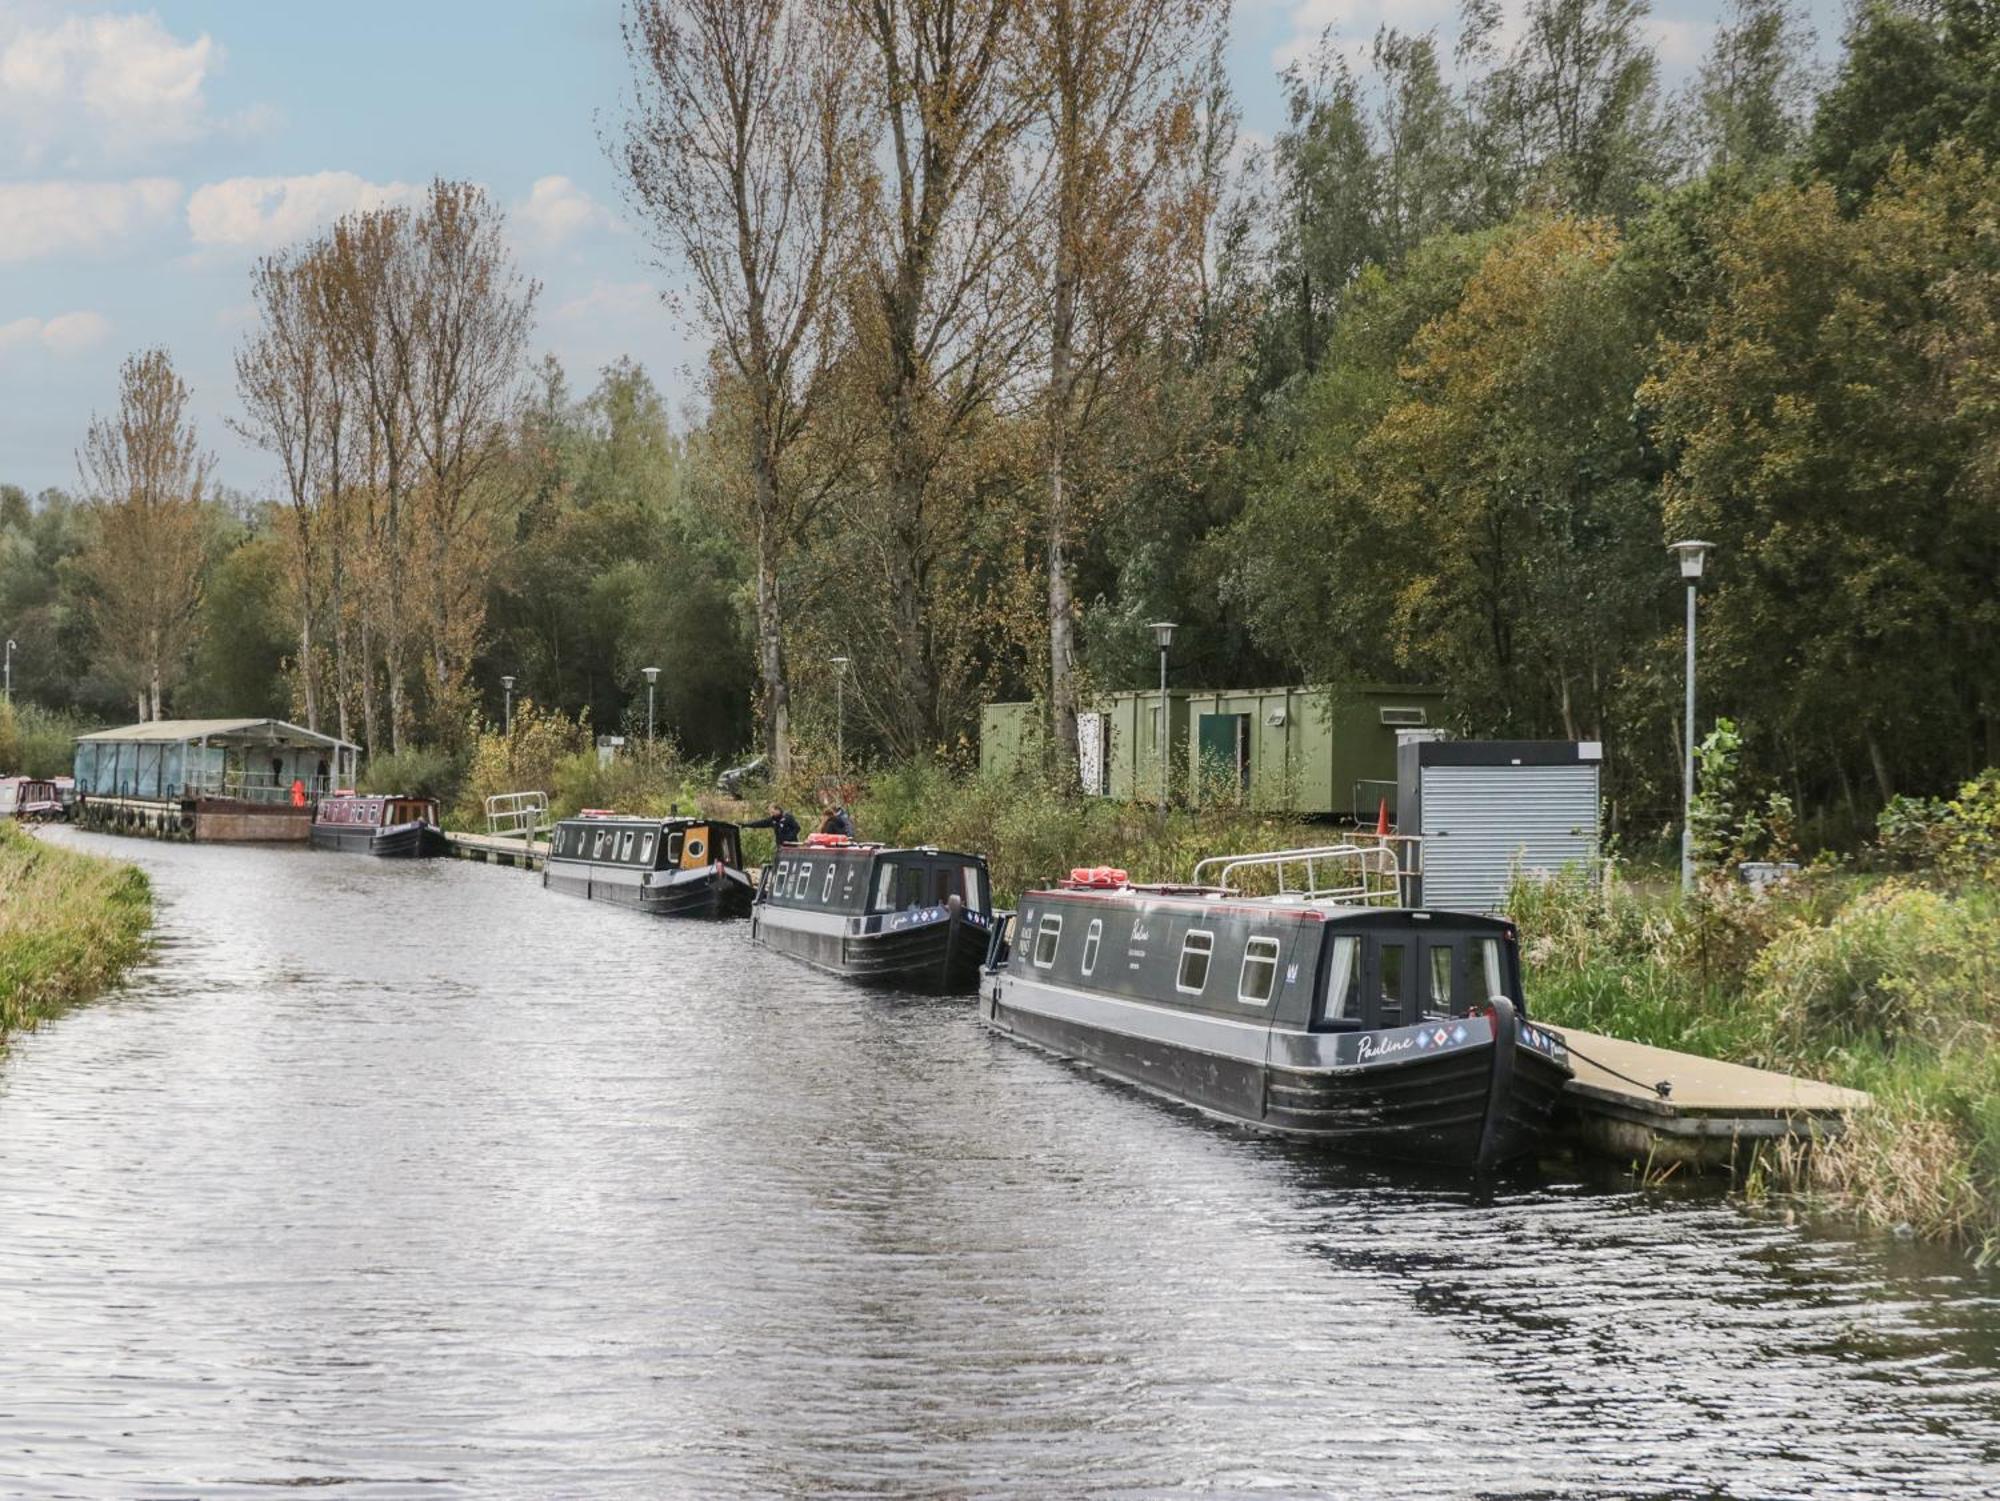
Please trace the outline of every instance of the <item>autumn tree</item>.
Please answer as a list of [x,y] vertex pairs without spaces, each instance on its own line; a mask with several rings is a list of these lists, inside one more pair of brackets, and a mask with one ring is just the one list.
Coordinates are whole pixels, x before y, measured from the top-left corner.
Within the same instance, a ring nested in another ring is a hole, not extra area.
[[649,223],[656,249],[690,275],[696,314],[714,338],[725,376],[713,394],[741,406],[746,477],[744,514],[756,557],[755,595],[765,751],[779,776],[791,769],[791,706],[785,650],[785,565],[824,490],[792,476],[789,461],[814,412],[835,341],[830,304],[843,257],[852,249],[857,107],[853,69],[854,38],[837,8],[796,0],[635,0],[624,21],[624,38],[634,74],[634,96],[616,149],[634,202]]
[[1042,80],[1023,65],[1033,56],[1021,0],[848,0],[859,34],[881,179],[863,203],[861,266],[853,281],[849,312],[877,442],[864,517],[883,626],[874,654],[874,719],[897,752],[912,756],[936,746],[946,728],[940,693],[964,671],[967,648],[962,635],[946,641],[934,630],[933,595],[946,586],[961,593],[969,574],[942,568],[946,552],[972,531],[969,508],[991,472],[993,402],[1017,380],[1034,325],[1034,303],[1014,269],[1042,184],[1017,149],[1041,109]]
[[1049,678],[1049,743],[1064,759],[1074,755],[1077,710],[1074,534],[1092,515],[1086,465],[1102,402],[1128,371],[1160,308],[1181,291],[1190,292],[1188,245],[1202,235],[1200,181],[1185,169],[1199,146],[1197,105],[1204,65],[1227,7],[1198,0],[1047,0],[1035,9],[1035,72],[1051,82],[1041,99],[1053,179],[1046,199],[1047,233],[1029,240],[1046,248],[1040,264],[1046,344],[1044,557]]
[[140,719],[161,719],[166,695],[181,676],[194,641],[203,577],[202,501],[215,461],[202,450],[188,410],[189,392],[163,348],[129,356],[121,367],[119,402],[114,416],[92,418],[78,461],[83,488],[95,508],[99,534],[83,561],[94,592],[91,605],[101,667],[137,701]]

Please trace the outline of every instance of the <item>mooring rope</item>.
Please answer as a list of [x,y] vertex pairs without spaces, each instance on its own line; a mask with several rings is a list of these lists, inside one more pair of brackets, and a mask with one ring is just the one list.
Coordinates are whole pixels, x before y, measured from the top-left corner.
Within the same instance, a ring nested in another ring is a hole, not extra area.
[[1672,1097],[1672,1081],[1662,1080],[1649,1084],[1624,1073],[1587,1054],[1571,1042],[1568,1035],[1564,1033],[1564,1045],[1572,1055],[1619,1080],[1632,1084],[1636,1087],[1649,1090],[1662,1100]]

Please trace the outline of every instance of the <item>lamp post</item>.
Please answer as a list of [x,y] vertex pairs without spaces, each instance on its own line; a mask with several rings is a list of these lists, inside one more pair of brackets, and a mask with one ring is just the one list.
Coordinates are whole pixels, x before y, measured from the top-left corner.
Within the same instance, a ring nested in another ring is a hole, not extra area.
[[1694,748],[1696,692],[1696,594],[1706,555],[1714,544],[1699,540],[1685,540],[1669,545],[1669,551],[1677,556],[1682,577],[1686,583],[1684,771],[1684,786],[1681,871],[1683,891],[1692,891],[1694,886],[1694,859],[1691,816],[1694,791]]
[[655,685],[661,670],[656,665],[641,669],[647,684],[647,739],[650,746],[655,737]]
[[1170,756],[1169,750],[1170,732],[1170,717],[1168,697],[1168,653],[1176,623],[1168,621],[1151,622],[1159,654],[1159,715],[1158,752],[1161,763],[1159,808],[1163,816],[1167,810],[1169,795]]
[[831,657],[830,662],[836,670],[836,779],[844,784],[844,678],[850,659],[844,655]]
[[512,691],[516,680],[514,675],[503,675],[501,679],[504,693],[504,704],[503,733],[511,737],[511,705]]
[[17,648],[17,642],[10,638],[5,641],[4,695],[7,702],[11,703],[11,658]]

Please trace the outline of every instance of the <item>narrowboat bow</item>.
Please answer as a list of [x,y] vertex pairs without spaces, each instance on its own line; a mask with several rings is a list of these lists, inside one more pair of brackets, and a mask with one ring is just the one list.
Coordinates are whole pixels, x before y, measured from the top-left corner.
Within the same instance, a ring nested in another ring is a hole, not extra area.
[[393,858],[429,858],[445,854],[446,843],[439,824],[439,805],[435,799],[400,795],[360,795],[341,791],[319,799],[308,834],[313,847]]
[[657,915],[711,918],[739,917],[749,912],[753,887],[741,863],[739,830],[734,823],[690,817],[642,817],[586,809],[577,817],[558,822],[542,869],[545,888],[597,900],[607,900]]
[[[1544,1139],[1571,1069],[1560,1037],[1530,1021],[1522,1001],[1515,929],[1501,918],[1395,906],[1397,880],[1370,881],[1366,869],[1380,849],[1357,852],[1358,875],[1330,888],[1314,885],[1356,846],[1245,856],[1227,863],[1215,885],[1133,885],[1120,870],[1075,871],[1068,881],[1023,896],[1012,943],[1004,926],[995,936],[979,1007],[989,1027],[1232,1121],[1353,1151],[1483,1169],[1530,1154]],[[1268,895],[1248,894],[1255,878],[1311,859],[1313,876]]]
[[976,989],[992,923],[990,878],[983,857],[929,847],[887,848],[835,835],[813,834],[803,844],[781,846],[764,872],[752,914],[752,940],[846,978],[956,994]]

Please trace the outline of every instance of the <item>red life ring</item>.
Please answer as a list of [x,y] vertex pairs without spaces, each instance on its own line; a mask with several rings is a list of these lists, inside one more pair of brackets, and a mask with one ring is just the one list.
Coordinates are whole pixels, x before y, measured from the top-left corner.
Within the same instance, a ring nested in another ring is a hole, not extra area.
[[1127,870],[1104,866],[1084,868],[1073,868],[1066,884],[1074,888],[1099,889],[1119,888],[1130,884]]

